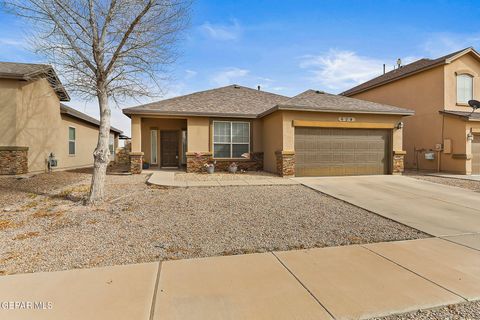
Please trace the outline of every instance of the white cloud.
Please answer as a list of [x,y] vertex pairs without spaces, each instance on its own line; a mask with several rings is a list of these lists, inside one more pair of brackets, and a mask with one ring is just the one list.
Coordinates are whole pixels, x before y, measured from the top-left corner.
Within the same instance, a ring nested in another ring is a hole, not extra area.
[[427,41],[422,45],[422,49],[433,58],[435,58],[472,46],[480,46],[480,34],[467,34],[445,33],[435,33],[430,35]]
[[311,74],[310,80],[316,84],[335,92],[341,91],[366,81],[382,73],[383,63],[380,59],[360,56],[352,51],[335,50],[331,49],[326,54],[318,55],[306,55],[301,58],[300,67],[308,70]]
[[209,23],[211,22],[206,22],[200,26],[200,30],[206,35],[211,38],[217,40],[235,40],[239,38],[242,32],[242,29],[238,21],[234,19],[231,24],[226,25],[214,24]]
[[0,45],[12,46],[24,48],[27,47],[27,41],[22,39],[2,38],[0,38]]
[[199,73],[193,70],[187,70],[189,69],[185,70],[185,79],[190,79],[195,77],[195,76]]
[[227,68],[219,72],[218,72],[211,77],[211,80],[215,85],[222,86],[231,84],[240,79],[243,78],[249,74],[249,70],[233,67],[229,68]]

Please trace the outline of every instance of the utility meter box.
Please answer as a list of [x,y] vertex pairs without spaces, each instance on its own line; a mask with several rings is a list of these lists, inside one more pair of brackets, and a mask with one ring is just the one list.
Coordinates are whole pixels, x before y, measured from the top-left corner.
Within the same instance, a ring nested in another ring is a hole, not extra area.
[[443,152],[446,154],[450,154],[452,151],[452,140],[450,139],[444,139],[443,148]]
[[429,151],[427,152],[425,152],[425,159],[428,160],[434,160],[435,158],[435,152]]

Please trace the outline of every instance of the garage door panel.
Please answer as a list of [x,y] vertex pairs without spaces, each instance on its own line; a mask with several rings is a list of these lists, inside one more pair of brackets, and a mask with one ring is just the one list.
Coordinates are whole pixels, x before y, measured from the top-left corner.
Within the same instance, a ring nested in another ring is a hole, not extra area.
[[386,130],[362,129],[324,128],[301,128],[297,127],[295,131],[296,171],[296,176],[315,176],[348,175],[383,174],[388,173],[389,167],[389,151],[390,131]]

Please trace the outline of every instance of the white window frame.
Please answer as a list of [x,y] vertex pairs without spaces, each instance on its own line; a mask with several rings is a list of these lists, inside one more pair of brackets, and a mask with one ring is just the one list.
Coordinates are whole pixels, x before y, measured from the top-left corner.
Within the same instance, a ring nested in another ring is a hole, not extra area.
[[[112,156],[112,160],[116,159],[115,158],[115,134],[114,134],[110,132],[109,134],[109,148],[110,156]],[[110,146],[112,146],[112,148],[110,151]],[[113,143],[110,144],[110,142],[111,142]]]
[[[150,132],[150,146],[151,160],[150,164],[158,164],[158,130],[156,129],[151,129]],[[153,145],[154,147],[153,140],[153,134],[154,132],[155,140],[155,154],[153,151]]]
[[468,103],[468,101],[460,101],[459,98],[459,79],[464,77],[468,77],[471,81],[471,98],[469,99],[473,99],[474,95],[474,76],[468,73],[458,73],[456,76],[456,103],[459,104],[464,105]]
[[[71,156],[75,156],[76,154],[76,127],[72,126],[69,126],[68,129],[68,148],[68,155]],[[72,155],[70,152],[70,142],[73,142],[74,144],[74,152]],[[72,141],[70,138],[70,129],[73,129],[74,131],[74,137],[75,137]]]
[[[242,159],[242,157],[233,157],[233,145],[237,145],[241,144],[248,145],[248,149],[247,153],[250,153],[251,147],[251,123],[248,121],[223,121],[215,120],[213,121],[212,132],[212,150],[213,158],[216,159]],[[233,123],[243,123],[248,124],[248,142],[232,142],[233,138],[232,131]],[[230,123],[230,143],[224,142],[220,142],[216,143],[215,140],[215,123]],[[225,144],[230,145],[230,157],[224,158],[226,157],[216,158],[215,155],[215,144]]]

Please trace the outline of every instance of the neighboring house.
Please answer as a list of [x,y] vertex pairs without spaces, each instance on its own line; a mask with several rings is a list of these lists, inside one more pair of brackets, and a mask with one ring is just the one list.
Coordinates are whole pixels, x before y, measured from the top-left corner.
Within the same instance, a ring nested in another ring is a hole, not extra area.
[[[22,174],[28,172],[44,172],[48,169],[47,161],[50,155],[54,155],[58,165],[55,169],[66,169],[93,166],[93,152],[97,144],[98,136],[99,121],[61,103],[70,99],[52,67],[48,65],[0,62],[0,128],[0,174]],[[112,128],[110,137],[112,153],[118,144],[118,137],[120,130]]]
[[408,108],[415,110],[415,116],[405,118],[404,139],[404,147],[407,152],[405,167],[433,171],[441,171],[462,174],[480,174],[480,110],[474,113],[467,103],[472,99],[480,99],[480,55],[472,48],[467,48],[436,59],[422,59],[396,69],[341,93],[345,96]]
[[230,163],[236,162],[241,169],[263,170],[285,176],[350,175],[399,173],[403,171],[402,129],[401,121],[404,116],[414,114],[411,110],[309,90],[292,98],[236,85],[224,87],[200,92],[122,110],[131,119],[132,139],[131,172],[141,172],[142,159],[154,167],[186,167],[187,172],[202,172],[205,164],[215,162],[218,169],[226,169]]

